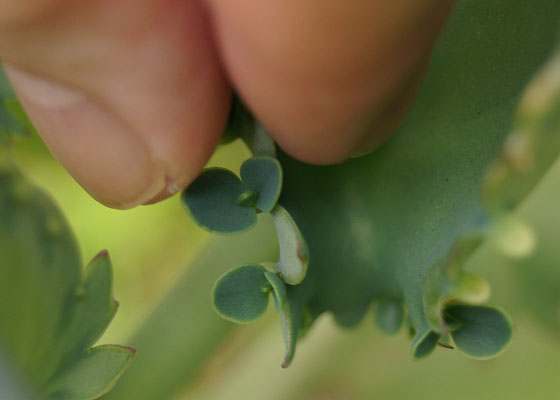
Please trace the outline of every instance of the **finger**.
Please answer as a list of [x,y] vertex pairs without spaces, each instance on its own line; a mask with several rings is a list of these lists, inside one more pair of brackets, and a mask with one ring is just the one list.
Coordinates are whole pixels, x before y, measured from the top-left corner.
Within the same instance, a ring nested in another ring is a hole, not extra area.
[[[398,0],[390,2],[379,0],[363,0],[350,2],[343,0],[317,0],[313,1],[279,0],[264,2],[256,0],[208,0],[224,63],[233,83],[245,101],[267,128],[284,150],[303,161],[322,164],[342,161],[365,143],[379,143],[402,118],[418,86],[414,78],[426,63],[434,41],[442,26],[452,4],[452,0]],[[384,114],[387,107],[391,107],[391,121]]]
[[92,0],[70,5],[48,22],[42,21],[26,31],[14,33],[12,44],[0,39],[0,54],[10,66],[8,74],[23,104],[49,148],[79,183],[99,201],[116,208],[125,208],[167,197],[189,184],[200,171],[212,153],[221,135],[229,107],[230,91],[219,65],[204,10],[198,2],[169,0],[161,2],[124,0],[113,2]]

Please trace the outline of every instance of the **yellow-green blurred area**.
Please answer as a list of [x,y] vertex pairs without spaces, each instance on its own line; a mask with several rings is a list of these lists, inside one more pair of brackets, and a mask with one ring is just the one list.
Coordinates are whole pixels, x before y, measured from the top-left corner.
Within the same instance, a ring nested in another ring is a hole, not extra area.
[[[144,371],[134,375],[138,389],[133,396],[117,387],[111,398],[130,400],[143,398],[213,400],[262,399],[271,400],[455,399],[560,399],[560,337],[559,333],[560,301],[560,209],[560,163],[553,168],[516,214],[527,225],[527,229],[508,243],[513,248],[527,246],[532,234],[536,239],[532,253],[524,258],[513,258],[491,243],[485,244],[470,261],[470,267],[488,278],[493,288],[491,303],[507,309],[515,324],[515,340],[502,356],[488,361],[470,360],[457,351],[440,348],[424,361],[412,361],[409,353],[410,341],[403,329],[396,337],[387,337],[375,329],[371,311],[357,329],[345,330],[336,326],[330,315],[323,315],[299,345],[294,364],[286,370],[280,368],[283,348],[279,319],[272,309],[257,323],[241,326],[225,325],[224,337],[206,354],[195,353],[198,343],[188,343],[199,363],[193,377],[183,384],[173,386],[173,395],[167,395],[171,383],[162,382],[161,397],[141,388],[148,386],[157,388],[161,369],[169,368],[163,374],[180,376],[183,368],[192,368],[188,356],[168,363],[161,361],[176,356],[152,334],[153,341],[137,348],[137,361]],[[121,212],[100,206],[85,193],[47,152],[37,137],[26,140],[18,140],[13,148],[20,166],[32,181],[49,192],[60,206],[74,230],[86,262],[102,249],[108,249],[114,265],[114,295],[120,303],[119,312],[101,342],[127,344],[174,285],[181,280],[189,265],[213,238],[193,224],[183,210],[177,196],[159,204]],[[165,317],[182,323],[166,325],[171,329],[188,328],[192,334],[184,336],[185,340],[203,340],[210,335],[203,321],[212,321],[209,293],[195,298],[201,304],[187,305],[201,314],[187,316],[176,309],[157,308],[156,313],[171,313]],[[247,156],[246,149],[238,142],[219,150],[210,163],[236,169]],[[152,362],[140,357],[161,346],[167,353]],[[178,344],[175,348],[180,351],[182,333],[178,330]]]

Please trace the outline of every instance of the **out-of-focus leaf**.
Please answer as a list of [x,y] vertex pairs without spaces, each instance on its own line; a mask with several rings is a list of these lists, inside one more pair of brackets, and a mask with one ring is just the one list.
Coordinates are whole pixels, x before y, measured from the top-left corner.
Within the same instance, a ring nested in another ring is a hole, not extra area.
[[[7,163],[0,168],[0,280],[0,344],[6,351],[6,357],[29,382],[34,389],[49,398],[47,393],[43,393],[44,388],[65,375],[64,382],[69,383],[74,369],[92,354],[89,349],[101,335],[116,311],[116,305],[111,296],[111,266],[107,255],[104,251],[89,264],[83,277],[80,268],[81,261],[72,233],[60,212],[47,196],[27,182],[14,166]],[[124,362],[118,372],[115,367],[98,374],[99,389],[106,390],[126,366]],[[88,398],[97,397],[103,392],[96,392],[91,385],[92,394]],[[78,400],[86,398],[69,395],[63,398]],[[132,350],[123,348],[131,359],[133,355]],[[74,381],[74,385],[78,386],[86,383]],[[100,381],[106,376],[105,385]]]

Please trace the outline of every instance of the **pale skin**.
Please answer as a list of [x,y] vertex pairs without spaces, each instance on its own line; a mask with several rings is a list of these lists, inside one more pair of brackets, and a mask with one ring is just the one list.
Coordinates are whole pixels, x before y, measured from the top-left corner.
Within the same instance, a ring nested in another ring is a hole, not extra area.
[[224,129],[234,89],[285,152],[302,161],[315,164],[330,164],[344,161],[351,156],[373,150],[393,134],[413,102],[424,73],[429,55],[452,7],[453,0],[39,0],[0,0],[0,55],[16,93],[47,146],[75,179],[97,200],[114,208],[127,208],[165,199],[188,185],[198,175],[213,152]]

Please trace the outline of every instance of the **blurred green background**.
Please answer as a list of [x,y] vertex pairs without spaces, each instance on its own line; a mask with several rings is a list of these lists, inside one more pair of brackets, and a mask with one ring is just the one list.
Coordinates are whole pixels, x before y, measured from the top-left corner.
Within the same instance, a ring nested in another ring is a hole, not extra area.
[[[100,342],[137,346],[138,358],[108,399],[213,399],[344,400],[357,399],[555,399],[560,398],[560,339],[559,335],[560,299],[560,163],[556,165],[517,212],[538,239],[533,253],[524,259],[509,259],[489,243],[485,244],[470,262],[470,267],[488,278],[493,288],[491,303],[507,309],[515,324],[514,342],[502,356],[490,361],[472,361],[456,351],[440,348],[424,361],[411,361],[409,349],[410,343],[403,329],[396,337],[386,337],[374,327],[371,313],[354,331],[336,327],[330,315],[323,315],[299,347],[295,362],[287,371],[280,368],[283,347],[279,321],[272,311],[254,325],[238,326],[220,320],[211,311],[209,285],[219,274],[219,270],[205,269],[202,261],[190,282],[201,287],[192,288],[184,284],[189,278],[188,268],[213,238],[194,224],[183,211],[177,196],[159,204],[126,211],[111,210],[98,204],[85,193],[49,154],[37,137],[26,140],[17,139],[14,149],[19,164],[30,179],[50,193],[62,209],[74,230],[86,262],[102,249],[108,249],[114,265],[114,292],[121,305],[117,316]],[[237,142],[220,149],[210,163],[236,169],[249,153]],[[172,302],[165,302],[156,310],[161,324],[139,339],[137,331],[154,325],[150,316],[176,284]],[[168,326],[178,343],[166,343],[169,332],[156,333]],[[160,347],[160,355],[141,358],[143,354],[153,354]],[[189,341],[182,350],[181,339]],[[181,314],[182,305],[190,312]]]

